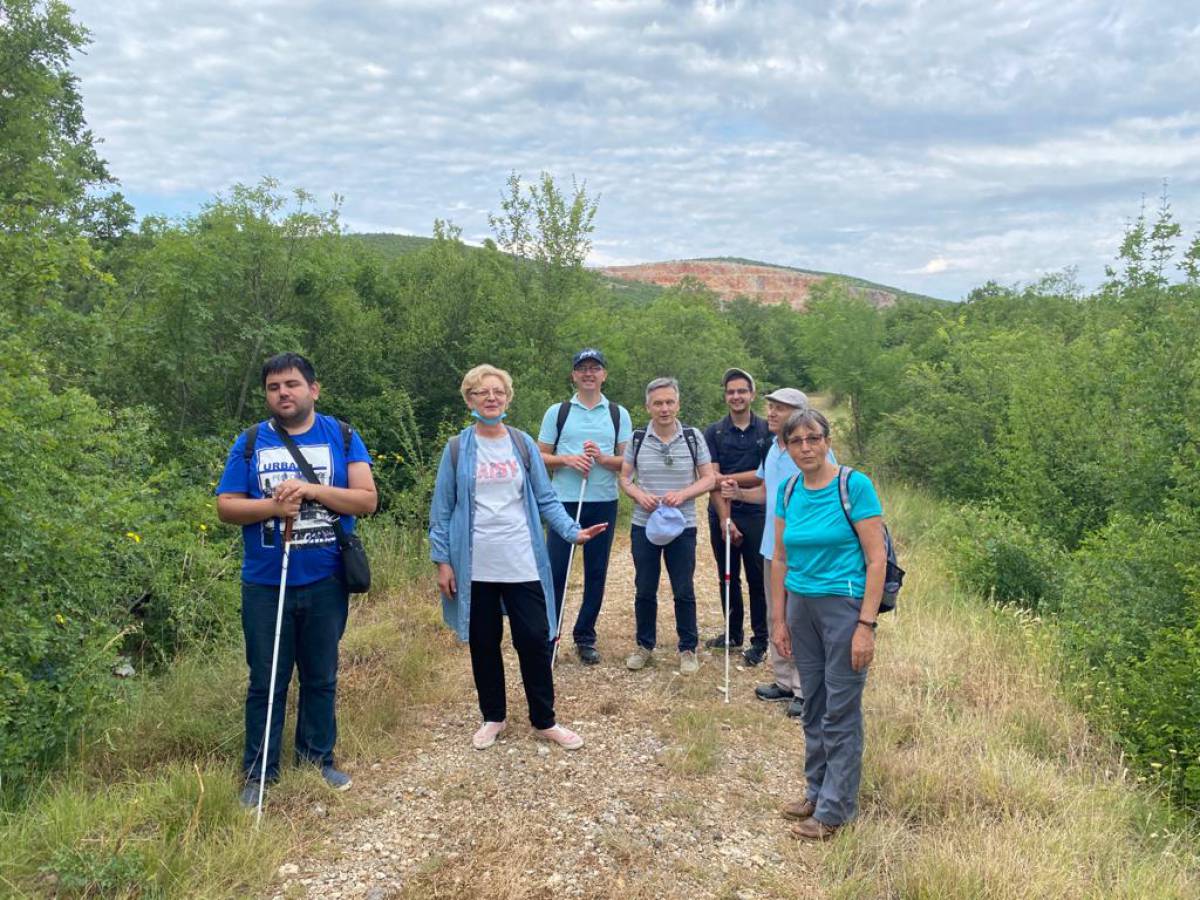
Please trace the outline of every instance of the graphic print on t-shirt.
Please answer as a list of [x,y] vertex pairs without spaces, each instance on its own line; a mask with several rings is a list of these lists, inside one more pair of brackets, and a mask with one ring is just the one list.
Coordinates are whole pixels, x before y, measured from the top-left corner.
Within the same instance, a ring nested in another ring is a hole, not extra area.
[[[314,501],[304,501],[293,527],[293,547],[318,546],[333,543],[336,539],[332,526],[334,513]],[[286,447],[269,447],[257,451],[257,472],[259,488],[264,497],[270,497],[277,485],[289,479],[306,480]],[[311,466],[321,485],[331,484],[332,466],[331,450],[328,444],[299,446],[300,451]],[[260,533],[263,547],[277,547],[275,529],[276,518],[264,520]]]

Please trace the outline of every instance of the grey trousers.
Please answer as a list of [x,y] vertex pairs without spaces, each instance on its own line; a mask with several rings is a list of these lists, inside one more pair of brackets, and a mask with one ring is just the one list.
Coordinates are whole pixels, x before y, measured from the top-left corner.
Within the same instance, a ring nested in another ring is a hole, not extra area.
[[805,736],[805,757],[806,797],[816,804],[814,818],[827,825],[840,825],[852,819],[857,811],[864,741],[862,710],[862,696],[868,671],[854,672],[850,663],[851,642],[860,613],[861,598],[833,597],[804,597],[788,591],[787,609],[793,654],[805,697],[802,720]]
[[[768,659],[773,671],[775,684],[782,688],[791,691],[797,697],[802,697],[802,690],[799,676],[794,663],[792,659],[780,655],[775,649],[773,642],[768,643]],[[763,557],[763,570],[769,627],[771,622],[771,608],[772,600],[771,577],[772,560]]]

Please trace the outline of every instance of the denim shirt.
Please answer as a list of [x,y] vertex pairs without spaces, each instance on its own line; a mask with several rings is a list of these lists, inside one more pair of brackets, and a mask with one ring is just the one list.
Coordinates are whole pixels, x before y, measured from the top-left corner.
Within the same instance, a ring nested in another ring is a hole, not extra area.
[[[468,640],[471,602],[471,568],[475,505],[475,482],[477,447],[475,426],[469,426],[459,434],[459,455],[457,471],[452,471],[449,444],[444,448],[437,473],[431,505],[429,538],[432,560],[436,563],[447,563],[453,568],[456,584],[456,596],[441,595],[443,618],[463,642]],[[573,543],[580,529],[566,512],[554,489],[538,449],[529,435],[515,429],[514,439],[526,441],[530,458],[530,466],[523,491],[523,498],[536,565],[543,591],[551,640],[557,636],[555,596],[547,547],[541,524],[542,517],[564,540]]]

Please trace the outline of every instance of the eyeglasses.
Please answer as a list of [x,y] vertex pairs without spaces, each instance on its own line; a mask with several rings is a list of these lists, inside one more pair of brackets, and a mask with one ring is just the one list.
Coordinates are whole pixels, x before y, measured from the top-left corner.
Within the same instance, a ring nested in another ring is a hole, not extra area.
[[469,391],[469,396],[475,399],[480,399],[497,398],[502,399],[507,396],[507,391],[503,388],[499,389],[478,389]]
[[803,447],[810,445],[814,446],[818,445],[824,441],[826,437],[825,435],[814,435],[808,436],[798,435],[788,439],[787,444],[790,446],[794,445]]
[[576,367],[575,371],[584,374],[596,374],[604,371],[603,367],[596,365],[588,365],[586,366],[582,366]]

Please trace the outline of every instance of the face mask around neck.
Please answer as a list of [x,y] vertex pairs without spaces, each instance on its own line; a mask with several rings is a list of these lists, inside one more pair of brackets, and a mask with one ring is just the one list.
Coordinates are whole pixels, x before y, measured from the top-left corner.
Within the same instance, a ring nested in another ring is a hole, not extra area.
[[486,425],[496,425],[501,423],[506,417],[508,413],[502,413],[498,416],[494,417],[488,417],[481,415],[477,410],[472,410],[471,416]]

